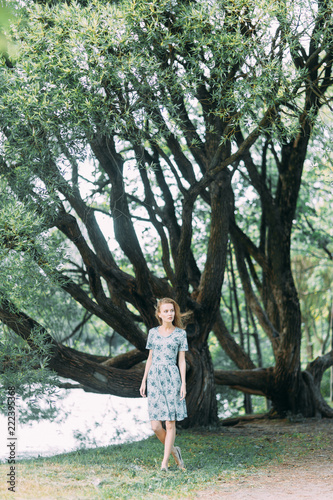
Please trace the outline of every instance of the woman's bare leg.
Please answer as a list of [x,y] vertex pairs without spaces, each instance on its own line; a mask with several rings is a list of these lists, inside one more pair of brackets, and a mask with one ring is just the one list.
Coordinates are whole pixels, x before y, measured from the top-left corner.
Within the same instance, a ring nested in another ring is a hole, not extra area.
[[151,421],[151,425],[152,429],[157,437],[164,446],[165,448],[164,452],[164,456],[162,464],[162,467],[167,467],[168,459],[171,453],[175,459],[176,463],[174,444],[175,439],[176,435],[176,428],[175,421],[166,421],[166,431],[162,426],[162,421]]
[[173,451],[176,434],[176,425],[175,421],[166,421],[165,423],[166,427],[166,431],[164,447],[164,455],[161,467],[166,468],[168,467],[168,463],[171,452]]
[[151,425],[152,429],[157,437],[161,442],[164,446],[165,440],[166,432],[162,425],[162,422],[160,421],[151,421]]

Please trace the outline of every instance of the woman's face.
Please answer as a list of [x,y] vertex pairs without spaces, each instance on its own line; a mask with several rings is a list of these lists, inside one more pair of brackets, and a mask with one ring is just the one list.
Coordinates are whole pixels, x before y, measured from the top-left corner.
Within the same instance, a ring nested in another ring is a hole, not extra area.
[[160,306],[158,315],[160,319],[164,322],[169,322],[167,323],[173,322],[175,314],[174,308],[173,304],[169,303],[165,303]]

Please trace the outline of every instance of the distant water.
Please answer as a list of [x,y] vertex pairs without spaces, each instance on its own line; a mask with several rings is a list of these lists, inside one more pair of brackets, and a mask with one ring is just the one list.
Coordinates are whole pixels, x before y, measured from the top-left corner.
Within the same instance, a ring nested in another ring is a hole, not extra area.
[[[87,393],[81,390],[75,389],[73,390],[61,390],[60,392],[64,398],[58,403],[61,408],[60,415],[56,422],[44,421],[34,422],[21,425],[17,421],[17,459],[47,456],[69,452],[84,447],[90,448],[115,444],[143,439],[152,434],[148,417],[147,399],[137,398],[120,398],[115,396]],[[0,462],[7,461],[8,456],[7,439],[7,418],[0,414]],[[17,404],[21,404],[18,399]]]

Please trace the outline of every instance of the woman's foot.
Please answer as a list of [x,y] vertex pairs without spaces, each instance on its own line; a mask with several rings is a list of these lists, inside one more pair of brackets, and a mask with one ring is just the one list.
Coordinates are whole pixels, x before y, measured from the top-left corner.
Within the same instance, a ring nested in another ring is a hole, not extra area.
[[166,464],[163,462],[162,461],[161,467],[161,471],[166,472],[168,472],[168,466],[167,462]]
[[180,447],[174,447],[172,454],[176,462],[179,469],[185,469],[185,467],[184,462],[182,458],[181,451]]

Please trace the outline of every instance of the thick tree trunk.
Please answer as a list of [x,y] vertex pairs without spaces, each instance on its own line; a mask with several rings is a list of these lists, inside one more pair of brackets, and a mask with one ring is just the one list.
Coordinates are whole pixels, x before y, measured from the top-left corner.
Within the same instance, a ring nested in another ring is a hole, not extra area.
[[214,374],[216,384],[221,385],[227,385],[235,389],[241,390],[245,393],[254,394],[265,396],[272,401],[273,409],[276,413],[282,417],[289,415],[301,415],[306,418],[319,417],[333,418],[333,410],[326,402],[320,392],[320,385],[323,372],[328,368],[333,365],[333,350],[330,353],[318,358],[308,365],[307,369],[298,373],[294,380],[290,377],[284,379],[285,384],[284,388],[281,383],[281,378],[277,377],[275,369],[270,368],[230,371],[217,370]]
[[215,387],[214,371],[211,356],[206,342],[199,348],[191,347],[186,357],[188,363],[187,382],[187,395],[186,402],[187,404],[188,418],[181,423],[181,427],[187,428],[195,426],[201,426],[216,425],[218,421],[216,396]]
[[306,418],[321,417],[333,417],[333,410],[326,402],[320,392],[320,385],[316,384],[313,375],[308,371],[301,371],[297,381],[291,381],[293,387],[297,387],[297,390],[289,389],[287,388],[285,392],[285,397],[281,397],[282,390],[279,392],[278,397],[274,396],[271,397],[274,408],[281,417],[288,415],[301,415]]

